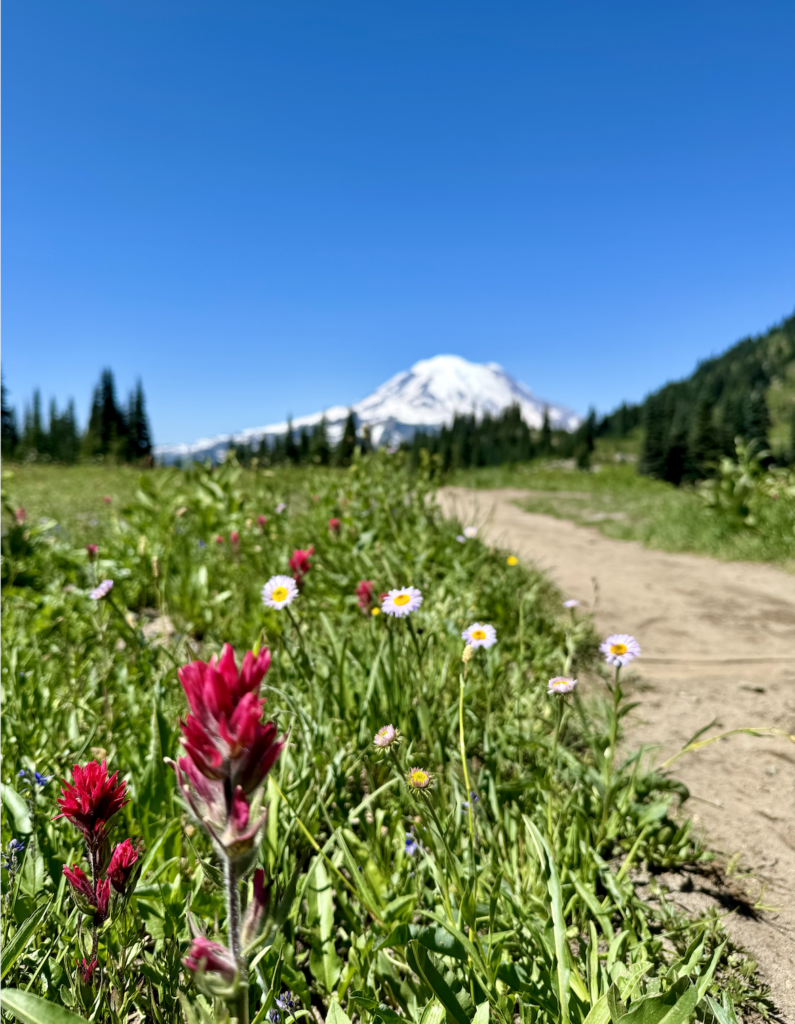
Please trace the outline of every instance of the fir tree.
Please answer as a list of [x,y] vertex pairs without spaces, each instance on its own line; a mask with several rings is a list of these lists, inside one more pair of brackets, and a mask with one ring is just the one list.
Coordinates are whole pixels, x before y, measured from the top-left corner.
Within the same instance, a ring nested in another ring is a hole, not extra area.
[[330,464],[331,458],[331,450],[327,436],[327,429],[325,416],[323,416],[318,424],[313,427],[310,448],[310,453],[311,461],[317,464],[325,466]]
[[15,409],[8,402],[8,393],[3,379],[0,379],[0,391],[2,398],[1,427],[2,431],[2,459],[13,458],[19,443],[19,439]]
[[116,400],[114,378],[111,370],[107,369],[102,372],[99,384],[94,392],[90,418],[83,444],[84,453],[90,457],[96,456],[125,458],[127,454],[127,425],[125,417]]
[[539,442],[539,453],[543,456],[547,456],[551,454],[553,449],[552,440],[552,433],[550,424],[548,407],[545,407],[543,420]]
[[127,457],[130,461],[151,460],[152,449],[151,433],[145,407],[145,401],[142,383],[139,379],[134,392],[130,396],[127,420]]
[[284,453],[286,460],[294,464],[298,464],[300,457],[300,452],[295,440],[291,417],[288,417],[288,423],[287,432],[285,438],[285,442]]
[[356,422],[355,415],[352,410],[349,410],[342,436],[338,444],[336,454],[336,463],[341,466],[346,466],[350,465],[352,459],[356,448]]

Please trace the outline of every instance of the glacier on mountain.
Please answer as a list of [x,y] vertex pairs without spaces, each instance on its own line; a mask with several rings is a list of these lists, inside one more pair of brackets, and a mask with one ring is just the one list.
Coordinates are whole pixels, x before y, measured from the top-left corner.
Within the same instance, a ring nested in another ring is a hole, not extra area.
[[[512,405],[518,405],[525,423],[536,429],[542,425],[545,408],[553,427],[574,430],[581,420],[576,414],[564,406],[537,398],[525,385],[516,381],[497,363],[476,364],[456,355],[440,355],[417,363],[408,370],[398,373],[368,396],[350,407],[356,416],[358,430],[367,427],[373,444],[395,446],[411,438],[417,430],[436,430],[451,422],[456,414],[497,415]],[[288,422],[284,422],[243,430],[233,434],[201,439],[191,444],[165,444],[155,447],[155,455],[159,461],[168,463],[183,459],[221,459],[229,445],[258,443],[263,437],[270,441],[287,432]],[[295,418],[291,423],[296,434],[303,428],[310,429],[325,417],[328,438],[334,444],[341,436],[349,409],[345,406],[334,406],[322,412]]]

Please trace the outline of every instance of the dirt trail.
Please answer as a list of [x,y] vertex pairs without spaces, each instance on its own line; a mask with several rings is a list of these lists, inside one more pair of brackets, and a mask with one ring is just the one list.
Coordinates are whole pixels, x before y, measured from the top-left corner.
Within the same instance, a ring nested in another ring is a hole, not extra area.
[[[439,496],[444,512],[481,528],[480,536],[507,548],[546,571],[557,582],[565,596],[579,599],[593,614],[600,632],[629,632],[639,640],[644,654],[639,662],[641,704],[627,720],[628,743],[659,743],[659,763],[678,750],[697,729],[717,718],[722,731],[741,726],[773,726],[795,735],[795,577],[767,565],[722,562],[705,557],[648,550],[634,542],[612,540],[594,529],[519,509],[514,502],[527,497],[526,491],[509,489],[485,491],[446,487]],[[756,902],[765,883],[763,905],[777,909],[758,912],[741,905],[727,922],[735,939],[755,954],[783,1021],[795,1022],[795,746],[784,739],[762,739],[741,735],[720,741],[677,762],[676,773],[692,790],[687,812],[707,836],[709,844],[729,860],[739,857],[729,882]],[[675,898],[691,910],[708,905],[710,898],[736,909],[730,893],[713,881],[690,877]]]

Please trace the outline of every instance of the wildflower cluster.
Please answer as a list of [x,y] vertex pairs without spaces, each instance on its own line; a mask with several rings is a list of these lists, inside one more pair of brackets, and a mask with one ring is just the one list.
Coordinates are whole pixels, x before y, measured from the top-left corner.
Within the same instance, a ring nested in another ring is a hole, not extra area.
[[101,765],[96,760],[83,766],[73,765],[73,784],[63,781],[61,795],[56,801],[61,810],[55,819],[64,817],[81,832],[90,866],[90,878],[77,863],[70,868],[64,864],[63,873],[70,885],[75,902],[81,912],[91,916],[93,923],[93,938],[90,956],[82,961],[82,976],[85,983],[89,983],[97,967],[98,930],[111,914],[111,888],[121,897],[125,897],[131,888],[139,859],[139,847],[128,838],[110,850],[109,835],[113,819],[126,803],[126,782],[118,782],[118,772],[110,776],[104,759]]

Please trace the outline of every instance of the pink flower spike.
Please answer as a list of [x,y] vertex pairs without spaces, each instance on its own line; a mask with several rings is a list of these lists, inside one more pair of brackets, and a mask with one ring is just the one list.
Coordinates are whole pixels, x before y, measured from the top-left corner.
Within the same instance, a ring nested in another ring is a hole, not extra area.
[[183,965],[189,970],[194,973],[200,970],[220,975],[226,982],[230,983],[234,981],[237,970],[234,958],[227,948],[219,944],[200,936],[194,939],[187,955],[183,960]]
[[337,517],[333,517],[329,519],[328,524],[329,531],[334,535],[339,535],[341,531],[341,522]]
[[216,536],[215,541],[216,544],[221,545],[224,543],[224,537],[220,534]]
[[94,544],[87,544],[86,549],[89,561],[92,562],[96,560],[98,553],[98,545]]
[[257,522],[261,530],[266,525],[267,521],[267,516],[260,514],[257,518]]
[[233,530],[230,535],[230,540],[231,544],[235,547],[239,546],[240,540],[240,536],[238,530]]
[[106,874],[116,891],[123,895],[129,879],[134,870],[134,866],[139,856],[138,850],[129,838],[116,846],[113,852]]
[[126,782],[117,783],[118,771],[109,777],[105,761],[100,765],[97,761],[89,762],[85,767],[73,766],[73,786],[63,780],[62,795],[56,801],[62,811],[54,819],[65,817],[82,832],[90,849],[97,849],[107,834],[107,824],[126,803]]

